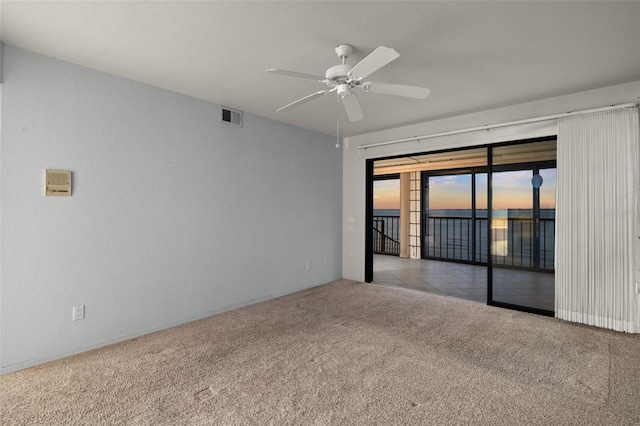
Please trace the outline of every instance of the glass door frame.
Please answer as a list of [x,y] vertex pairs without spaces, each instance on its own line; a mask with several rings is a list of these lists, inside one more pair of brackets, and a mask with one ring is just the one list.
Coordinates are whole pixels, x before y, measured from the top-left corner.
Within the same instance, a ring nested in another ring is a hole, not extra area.
[[[432,170],[421,172],[421,226],[421,236],[422,240],[421,247],[421,259],[471,264],[476,265],[486,265],[486,263],[476,258],[476,249],[482,244],[476,240],[476,213],[477,208],[476,197],[477,193],[476,182],[476,174],[488,174],[488,166],[482,166],[480,167],[454,169]],[[473,250],[471,254],[471,260],[450,259],[431,256],[428,255],[426,244],[424,240],[427,233],[428,224],[425,219],[429,210],[429,198],[426,190],[427,180],[430,177],[443,176],[456,176],[458,175],[471,175],[471,229],[471,243]]]
[[[540,169],[551,168],[543,166],[557,166],[557,160],[521,163],[494,166],[493,161],[493,152],[495,148],[554,140],[558,137],[545,137],[531,140],[520,141],[495,144],[490,145],[488,151],[488,168],[487,183],[488,188],[487,201],[487,219],[488,223],[487,244],[487,305],[532,313],[540,315],[554,317],[556,312],[548,310],[527,306],[493,300],[493,269],[494,265],[492,247],[492,237],[491,226],[493,218],[493,172],[525,170],[532,170],[532,175],[539,173]],[[539,255],[539,189],[532,188],[532,197],[535,192],[535,198],[538,202],[533,204],[534,228],[538,236],[533,240],[537,242],[537,248],[534,248],[534,258]],[[542,273],[552,273],[552,271],[542,270],[533,270]]]

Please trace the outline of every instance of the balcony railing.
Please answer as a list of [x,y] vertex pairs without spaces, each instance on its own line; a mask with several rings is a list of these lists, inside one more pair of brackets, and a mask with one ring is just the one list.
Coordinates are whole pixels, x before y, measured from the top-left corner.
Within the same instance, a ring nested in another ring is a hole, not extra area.
[[[426,242],[425,249],[425,255],[429,258],[435,258],[449,260],[455,260],[485,263],[487,262],[486,251],[486,240],[487,236],[486,225],[486,219],[479,218],[475,219],[476,226],[474,238],[474,229],[472,225],[472,218],[467,217],[429,216],[428,215],[424,241]],[[484,239],[485,243],[481,243]]]
[[[494,219],[494,225],[491,230],[492,234],[492,264],[547,270],[554,270],[555,218],[539,218],[540,228],[539,247],[535,247],[534,227],[532,218],[506,218],[502,219]],[[487,218],[475,218],[475,233],[472,218],[460,217],[428,216],[425,232],[425,254],[427,258],[487,263]]]
[[399,230],[399,216],[373,216],[373,252],[377,254],[398,255],[400,254]]
[[[492,263],[498,265],[549,270],[554,270],[555,218],[540,218],[539,247],[535,247],[533,218],[505,218],[503,219],[494,219],[494,225],[491,230],[493,252]],[[487,218],[476,218],[474,231],[473,219],[468,217],[428,216],[426,220],[424,253],[425,257],[432,259],[453,260],[468,262],[487,263]],[[373,251],[377,254],[400,255],[400,221],[398,216],[373,216]]]

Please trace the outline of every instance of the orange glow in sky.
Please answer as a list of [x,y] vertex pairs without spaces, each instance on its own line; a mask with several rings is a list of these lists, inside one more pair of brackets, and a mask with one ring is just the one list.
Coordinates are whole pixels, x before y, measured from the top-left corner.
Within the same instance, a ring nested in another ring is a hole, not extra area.
[[[493,209],[531,209],[533,204],[533,196],[531,182],[532,170],[521,170],[523,171],[493,172]],[[452,175],[450,176],[434,176],[429,178],[429,209],[471,209],[471,175]],[[399,179],[374,181],[374,209],[399,209],[400,200],[399,191]],[[540,172],[544,180],[543,184],[540,190],[540,207],[544,209],[555,208],[556,176],[556,169],[547,169]],[[487,209],[487,174],[476,174],[476,209]]]
[[378,210],[385,209],[400,209],[400,184],[399,179],[394,179],[392,180],[384,180],[374,181],[374,209]]

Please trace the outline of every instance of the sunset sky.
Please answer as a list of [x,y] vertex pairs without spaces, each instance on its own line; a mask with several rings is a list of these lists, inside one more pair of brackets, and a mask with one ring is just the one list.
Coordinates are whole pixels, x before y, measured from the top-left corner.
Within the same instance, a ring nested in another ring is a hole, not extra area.
[[378,210],[383,209],[400,209],[400,198],[399,194],[400,186],[399,179],[394,179],[392,180],[384,180],[374,181],[374,209]]
[[[493,172],[493,209],[527,209],[532,208],[532,188],[531,184],[532,174],[530,170],[508,172]],[[450,176],[439,176],[430,178],[430,209],[471,209],[471,175],[452,175]],[[374,209],[399,209],[399,180],[383,180],[374,182]],[[539,172],[543,178],[543,184],[540,190],[540,208],[555,208],[556,174],[556,169],[546,169]],[[477,195],[476,204],[478,209],[486,209],[487,174],[476,174]]]

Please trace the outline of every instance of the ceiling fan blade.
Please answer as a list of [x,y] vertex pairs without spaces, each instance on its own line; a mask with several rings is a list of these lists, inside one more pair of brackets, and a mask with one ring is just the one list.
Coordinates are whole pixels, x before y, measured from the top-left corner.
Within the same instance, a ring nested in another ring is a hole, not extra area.
[[366,82],[361,86],[363,91],[398,96],[420,99],[426,98],[430,93],[430,89],[428,88],[412,86],[383,83]]
[[319,97],[326,95],[330,90],[323,90],[311,94],[295,101],[277,110],[277,112],[281,112],[286,111],[308,102]]
[[264,71],[268,73],[295,77],[300,78],[309,79],[317,81],[324,81],[325,77],[314,75],[303,73],[292,71],[276,69],[268,69]]
[[352,93],[342,97],[342,101],[348,117],[351,122],[361,121],[364,117],[360,104],[356,95]]
[[360,79],[364,78],[396,59],[400,56],[394,49],[381,46],[379,46],[350,70],[348,74],[350,77],[354,77]]

